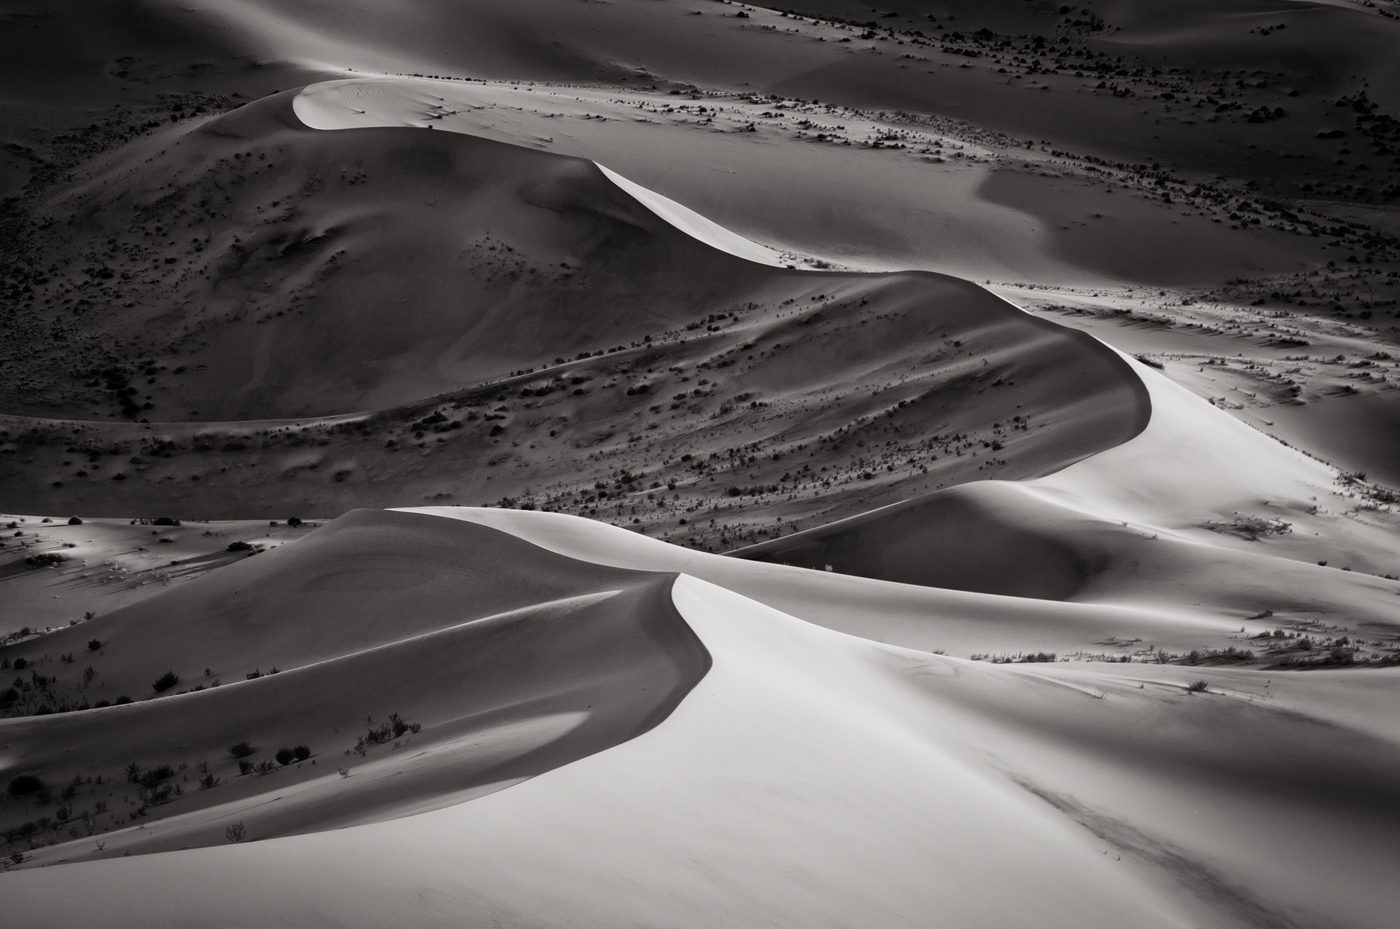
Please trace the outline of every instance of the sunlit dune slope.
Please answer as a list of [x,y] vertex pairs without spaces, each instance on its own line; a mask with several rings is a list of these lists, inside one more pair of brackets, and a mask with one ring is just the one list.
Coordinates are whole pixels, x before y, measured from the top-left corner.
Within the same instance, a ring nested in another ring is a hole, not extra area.
[[1396,629],[1394,568],[1400,552],[1384,514],[1356,506],[1340,473],[1247,427],[1152,370],[1137,367],[1153,403],[1148,428],[1129,441],[1049,475],[1024,482],[982,482],[958,486],[736,551],[737,556],[907,583],[1026,597],[1137,605],[1184,614],[1235,616],[1268,622],[1276,617],[1335,623],[1388,638]]
[[[671,576],[607,569],[558,556],[495,530],[409,514],[357,510],[301,539],[39,641],[21,640],[2,649],[7,668],[27,665],[25,694],[0,721],[1,758],[8,780],[22,773],[38,777],[56,797],[63,789],[64,818],[105,833],[130,822],[128,838],[111,841],[111,852],[139,839],[143,850],[223,842],[227,825],[242,821],[256,838],[427,809],[526,778],[635,736],[663,719],[709,667],[708,654],[670,605]],[[36,814],[20,796],[3,807],[4,831],[23,830]],[[279,748],[309,747],[305,758],[273,759]],[[263,764],[270,773],[240,773],[240,764]],[[168,823],[151,832],[137,828],[158,818]],[[229,750],[242,741],[252,746],[244,755]]]
[[[670,548],[620,532],[607,535],[609,547],[582,548],[567,517],[449,508],[433,511],[502,526],[564,553],[605,563],[695,574],[812,621],[888,641],[962,654],[1039,649],[1122,655],[1141,648],[1233,647],[1284,622],[1339,637],[1360,635],[1369,646],[1386,647],[1396,633],[1394,566],[1400,555],[1384,515],[1357,506],[1338,472],[1251,429],[1141,365],[1136,372],[1151,398],[1151,420],[1138,436],[1034,480],[968,483],[735,551],[736,556],[779,565],[740,567],[735,560]],[[1076,600],[1107,611],[1057,610],[1046,600]],[[930,624],[919,614],[935,609],[968,625]],[[1027,602],[959,597],[954,590],[1024,598]],[[828,571],[899,583],[862,585]],[[941,588],[937,593],[915,594],[908,584]],[[878,612],[860,609],[876,599],[884,605]]]
[[[1389,672],[1357,676],[1347,691],[1297,675],[1269,682],[1247,672],[1214,671],[1208,691],[1189,692],[1186,668],[989,666],[883,646],[823,630],[696,579],[681,576],[671,593],[676,609],[713,657],[713,667],[662,724],[636,738],[470,802],[352,828],[184,851],[32,868],[91,851],[89,840],[54,847],[7,877],[7,905],[35,926],[72,925],[101,913],[105,925],[245,924],[440,925],[700,926],[923,925],[931,912],[951,926],[1021,926],[1030,907],[1047,926],[1302,926],[1328,918],[1359,929],[1384,926],[1395,895],[1383,876],[1393,865],[1395,729],[1374,717]],[[174,818],[110,836],[108,848],[154,849],[183,828]],[[73,879],[83,881],[84,895],[54,892]],[[138,896],[121,891],[135,883],[152,889]]]

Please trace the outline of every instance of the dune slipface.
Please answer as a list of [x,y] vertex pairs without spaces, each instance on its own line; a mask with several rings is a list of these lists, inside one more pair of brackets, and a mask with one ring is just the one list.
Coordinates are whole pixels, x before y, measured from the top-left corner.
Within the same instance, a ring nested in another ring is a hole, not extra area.
[[[710,657],[669,603],[671,576],[583,565],[485,527],[406,514],[356,510],[302,540],[107,616],[45,643],[45,654],[78,653],[93,671],[75,688],[49,684],[44,704],[60,713],[0,720],[8,771],[37,776],[68,811],[62,817],[108,833],[104,852],[94,853],[91,842],[60,857],[116,855],[223,842],[228,825],[242,822],[250,839],[308,831],[429,809],[508,785],[645,732],[665,718],[704,674]],[[34,833],[29,805],[12,802],[5,811],[5,832]],[[10,665],[44,661],[41,654],[21,645],[3,650]],[[279,748],[308,747],[305,757],[274,758]],[[153,693],[153,683],[169,671],[180,679]]]

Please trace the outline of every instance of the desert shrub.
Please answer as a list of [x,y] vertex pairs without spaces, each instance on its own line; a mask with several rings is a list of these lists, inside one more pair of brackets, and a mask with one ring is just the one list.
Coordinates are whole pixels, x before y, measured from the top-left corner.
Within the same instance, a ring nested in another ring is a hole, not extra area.
[[303,761],[310,757],[311,751],[309,747],[305,745],[298,745],[293,749],[293,753],[296,760]]
[[1208,682],[1204,680],[1197,680],[1188,685],[1187,690],[1192,693],[1203,692],[1207,691],[1208,687]]
[[39,831],[38,825],[34,822],[28,821],[2,833],[7,843],[12,843],[19,839],[26,838],[33,835]]
[[420,723],[407,723],[396,713],[392,713],[385,722],[376,727],[372,727],[363,735],[359,737],[353,750],[363,756],[366,746],[386,743],[402,736],[405,732],[416,734],[423,728]]
[[381,744],[388,741],[393,738],[391,724],[387,722],[377,727],[370,728],[365,735],[360,737],[360,742],[364,744],[374,745]]
[[288,526],[294,527],[298,527],[302,524],[302,520],[297,517],[291,517],[286,520]]
[[242,842],[246,835],[246,829],[244,823],[240,822],[230,825],[225,831],[226,838],[229,842],[236,843]]
[[251,550],[252,546],[248,543],[244,541],[236,541],[227,545],[227,551],[234,552],[246,551]]
[[161,693],[174,687],[180,680],[179,676],[172,671],[168,671],[152,683],[152,689],[157,693]]
[[202,790],[211,788],[215,786],[219,783],[219,779],[210,772],[198,780],[198,788]]
[[295,756],[293,750],[288,748],[281,748],[275,754],[275,758],[278,764],[285,766],[295,760]]
[[68,521],[68,525],[83,525],[83,520],[76,516],[72,516]]
[[149,788],[153,787],[160,782],[173,776],[174,772],[170,765],[166,764],[148,770],[140,774],[136,780],[140,784],[145,787]]
[[93,650],[94,651],[100,649],[102,645],[101,641],[97,639],[93,639],[89,641],[87,646],[89,650]]
[[263,776],[277,770],[277,765],[270,761],[262,761],[253,766],[253,772]]
[[242,758],[255,753],[258,749],[252,746],[246,741],[241,741],[231,746],[227,749],[231,755],[238,758]]
[[133,701],[128,695],[120,695],[113,701],[113,705],[120,705],[129,704]]
[[144,803],[150,805],[161,805],[172,801],[180,792],[173,784],[165,784],[158,787],[143,789],[140,794]]
[[0,692],[0,710],[7,709],[19,700],[20,692],[13,687],[9,687]]
[[238,766],[240,775],[248,775],[253,769],[253,764],[249,761],[240,759],[238,762]]
[[137,762],[133,762],[124,767],[128,782],[133,783],[138,783],[141,771],[141,767]]
[[39,792],[45,787],[42,781],[38,776],[23,774],[15,777],[9,782],[8,791],[11,797],[18,797]]

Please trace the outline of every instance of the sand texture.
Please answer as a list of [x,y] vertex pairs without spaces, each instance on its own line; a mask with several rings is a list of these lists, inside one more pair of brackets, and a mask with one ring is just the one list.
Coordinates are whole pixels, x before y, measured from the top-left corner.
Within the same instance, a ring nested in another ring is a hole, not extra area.
[[817,0],[779,9],[729,1],[312,0],[0,0],[0,926],[597,928],[1393,929],[1400,906],[1400,62],[1400,2],[894,0],[887,6]]

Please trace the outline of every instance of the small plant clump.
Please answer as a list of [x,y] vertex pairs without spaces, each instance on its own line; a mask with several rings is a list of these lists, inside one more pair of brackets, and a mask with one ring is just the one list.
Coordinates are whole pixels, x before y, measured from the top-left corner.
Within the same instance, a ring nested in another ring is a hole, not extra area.
[[180,681],[180,677],[172,671],[168,671],[152,683],[152,689],[157,693],[161,693],[174,687]]
[[[145,771],[135,778],[135,782],[147,788],[153,788],[160,782],[174,776],[174,771],[169,764],[164,764]],[[135,767],[134,764],[128,767]]]
[[228,841],[232,843],[239,843],[243,841],[246,836],[246,828],[243,821],[229,825],[225,831],[225,836]]
[[278,763],[284,766],[290,764],[294,761],[300,762],[305,760],[310,757],[311,751],[309,747],[305,745],[298,745],[293,748],[284,748],[280,749],[276,752],[275,757]]
[[258,749],[252,746],[246,741],[241,741],[229,747],[228,752],[236,758],[242,758],[256,753]]
[[375,727],[371,727],[366,734],[359,737],[353,751],[363,756],[368,746],[383,744],[401,737],[406,733],[417,734],[423,727],[418,723],[408,723],[401,718],[398,713],[392,713],[385,722]]
[[19,797],[40,792],[45,788],[41,779],[33,775],[22,774],[13,778],[8,785],[8,792],[11,797]]
[[1187,692],[1194,693],[1206,692],[1208,689],[1208,682],[1204,680],[1198,680],[1191,683],[1187,686]]

